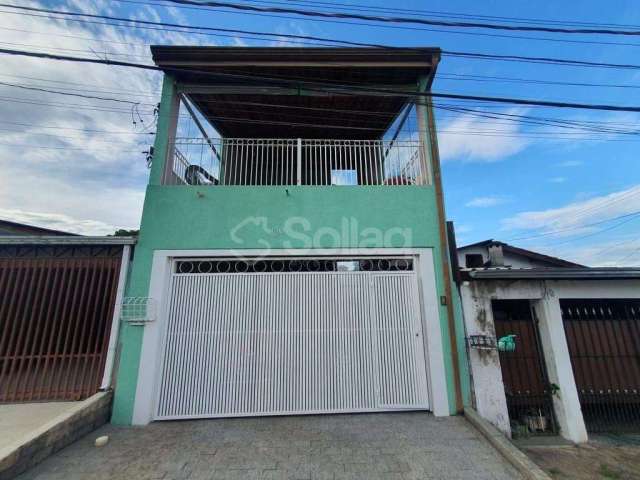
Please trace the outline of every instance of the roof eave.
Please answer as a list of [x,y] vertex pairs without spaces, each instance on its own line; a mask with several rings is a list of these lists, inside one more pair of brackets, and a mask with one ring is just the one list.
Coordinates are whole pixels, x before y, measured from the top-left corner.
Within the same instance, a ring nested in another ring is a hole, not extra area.
[[137,241],[137,237],[103,236],[14,236],[0,236],[0,245],[134,245]]
[[472,269],[462,270],[468,278],[474,280],[498,280],[502,279],[543,280],[592,280],[615,279],[640,279],[640,268],[570,268],[563,267],[559,268],[537,269],[499,269],[501,268],[476,270]]

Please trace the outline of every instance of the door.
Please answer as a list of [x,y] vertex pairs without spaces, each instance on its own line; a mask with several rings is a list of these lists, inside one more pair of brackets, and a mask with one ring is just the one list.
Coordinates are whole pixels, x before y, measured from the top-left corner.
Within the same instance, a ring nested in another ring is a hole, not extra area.
[[587,430],[591,432],[640,432],[640,299],[567,299],[560,302],[564,327],[576,385]]
[[515,335],[516,351],[499,351],[500,363],[508,410],[510,420],[516,431],[538,434],[554,433],[556,431],[551,388],[547,376],[536,318],[528,300],[493,300],[492,306],[497,339],[509,335]]
[[427,380],[416,274],[412,259],[285,259],[262,260],[204,260],[176,261],[171,278],[166,331],[156,414],[158,419],[367,411],[403,409],[428,409]]

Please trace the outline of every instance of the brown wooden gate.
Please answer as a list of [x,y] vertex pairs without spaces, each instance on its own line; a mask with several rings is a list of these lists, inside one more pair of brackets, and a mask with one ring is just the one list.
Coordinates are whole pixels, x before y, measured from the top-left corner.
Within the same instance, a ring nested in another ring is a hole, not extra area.
[[516,350],[512,352],[499,352],[500,362],[509,416],[515,431],[521,429],[536,434],[555,433],[556,425],[552,401],[552,393],[547,377],[537,325],[529,300],[493,300],[492,307],[497,339],[511,334],[516,335]]
[[576,384],[587,429],[592,432],[640,431],[640,299],[624,300],[597,300],[574,299],[561,301],[562,315]]
[[16,247],[0,246],[0,402],[12,402],[54,400],[75,400],[87,397],[98,391],[101,382],[113,313],[123,248],[111,246],[102,247],[88,246],[55,247],[43,246]]

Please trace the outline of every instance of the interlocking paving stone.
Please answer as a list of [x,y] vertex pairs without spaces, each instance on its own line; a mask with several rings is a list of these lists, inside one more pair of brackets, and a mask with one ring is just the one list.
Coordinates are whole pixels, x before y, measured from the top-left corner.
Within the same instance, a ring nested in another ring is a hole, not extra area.
[[[17,480],[240,480],[379,480],[470,479],[503,480],[522,477],[461,417],[436,418],[425,412],[221,419],[187,421],[155,422],[146,427],[120,427],[106,425],[56,454],[31,470],[19,476]],[[104,448],[93,447],[93,440],[100,435],[110,435],[110,441]]]

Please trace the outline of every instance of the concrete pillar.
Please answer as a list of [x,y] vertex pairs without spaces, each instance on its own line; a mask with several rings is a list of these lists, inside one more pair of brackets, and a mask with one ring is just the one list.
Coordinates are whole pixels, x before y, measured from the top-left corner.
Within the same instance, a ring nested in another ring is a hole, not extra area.
[[[511,432],[505,393],[498,350],[481,350],[469,348],[469,356],[473,385],[476,411],[484,418],[510,438]],[[467,335],[486,335],[495,338],[495,330],[490,296],[483,292],[479,292],[475,289],[483,288],[474,282],[466,282],[461,289],[462,304],[464,313]]]
[[539,329],[544,358],[550,383],[559,385],[560,389],[553,397],[553,404],[560,431],[560,435],[566,439],[576,443],[586,442],[588,438],[579,400],[562,319],[559,299],[549,290],[543,298],[533,303],[535,311],[539,321]]

